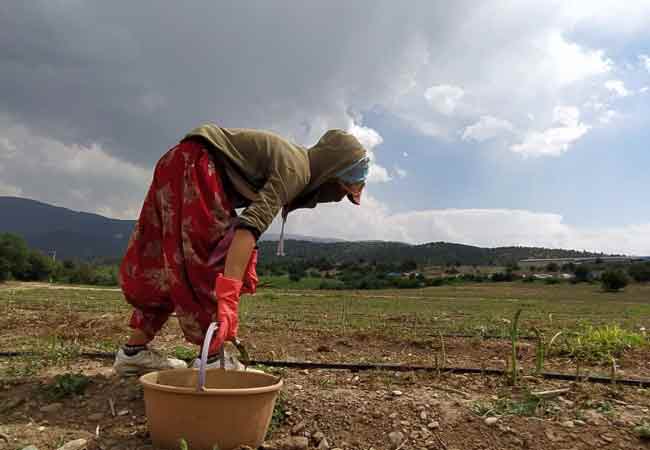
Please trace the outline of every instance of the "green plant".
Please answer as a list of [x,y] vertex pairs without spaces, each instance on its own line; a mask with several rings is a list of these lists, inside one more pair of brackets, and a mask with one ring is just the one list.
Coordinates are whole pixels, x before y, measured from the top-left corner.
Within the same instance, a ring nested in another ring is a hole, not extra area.
[[59,375],[55,377],[52,383],[45,388],[46,393],[53,399],[60,399],[83,394],[90,383],[90,379],[82,374],[72,374],[68,373],[68,374]]
[[268,436],[280,427],[286,421],[287,417],[287,403],[286,394],[280,390],[278,397],[277,397],[267,435]]
[[636,434],[640,439],[645,440],[650,440],[650,423],[646,422],[645,422],[634,428],[635,435]]
[[516,313],[513,321],[510,335],[512,348],[511,365],[511,382],[513,386],[516,386],[518,382],[518,359],[517,355],[518,335],[518,324],[519,320],[522,310],[518,309]]
[[173,353],[175,357],[179,359],[188,361],[195,358],[197,355],[196,356],[196,351],[187,347],[183,346],[176,346],[174,349]]
[[536,372],[538,375],[542,373],[544,368],[545,356],[550,350],[552,346],[555,341],[562,333],[561,331],[556,333],[547,344],[543,332],[536,328],[533,328],[533,332],[535,333],[537,339],[536,358]]
[[529,393],[525,393],[521,398],[516,398],[502,397],[492,401],[478,401],[473,403],[471,408],[474,413],[482,417],[515,415],[518,416],[527,416],[527,417],[539,415],[542,410],[543,400],[534,396]]
[[618,324],[612,324],[599,327],[594,327],[590,325],[584,326],[582,330],[576,335],[569,338],[565,341],[566,350],[569,355],[575,358],[581,357],[586,360],[601,362],[606,362],[612,357],[619,357],[625,350],[647,346],[648,342],[645,336],[639,333],[621,328]]
[[629,279],[627,275],[623,270],[619,269],[614,269],[612,270],[608,270],[603,273],[601,277],[601,282],[604,289],[611,292],[615,292],[620,290],[624,288],[629,283]]

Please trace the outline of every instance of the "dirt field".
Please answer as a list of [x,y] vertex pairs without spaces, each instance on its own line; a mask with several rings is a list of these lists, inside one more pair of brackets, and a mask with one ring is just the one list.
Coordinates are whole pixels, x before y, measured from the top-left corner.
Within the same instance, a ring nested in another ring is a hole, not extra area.
[[[595,346],[579,358],[571,350],[596,335],[598,345],[610,344],[587,327],[617,323],[630,337],[643,336],[643,329],[650,329],[650,286],[633,286],[621,294],[604,294],[595,286],[551,286],[514,283],[375,292],[263,291],[242,301],[242,335],[254,360],[409,363],[431,365],[446,359],[447,366],[503,368],[512,348],[507,336],[515,310],[523,309],[520,334],[528,337],[536,327],[548,338],[562,330],[544,365],[547,370],[575,373],[579,363],[581,373],[610,375],[612,360],[595,354]],[[512,388],[504,377],[410,372],[269,369],[285,379],[285,386],[268,439],[274,440],[293,434],[311,436],[310,445],[316,447],[315,433],[322,431],[330,448],[371,449],[584,449],[591,448],[636,449],[650,448],[639,436],[639,426],[650,422],[650,389],[574,382],[552,382],[531,376],[535,365],[536,341],[523,339],[517,350],[523,369],[521,384]],[[37,351],[38,357],[0,358],[0,449],[21,449],[31,444],[40,449],[56,449],[68,441],[84,437],[91,449],[153,448],[148,438],[141,391],[135,379],[121,380],[111,375],[111,359],[89,360],[78,356],[83,351],[113,352],[127,334],[128,308],[116,290],[88,289],[52,289],[45,285],[14,285],[0,287],[0,351]],[[616,355],[617,377],[650,379],[650,352],[646,341],[623,347]],[[196,350],[185,345],[173,318],[155,346],[178,356],[191,357]],[[84,374],[85,394],[58,398],[53,376]],[[540,402],[530,392],[569,388],[564,395]],[[114,417],[108,401],[114,403]]]

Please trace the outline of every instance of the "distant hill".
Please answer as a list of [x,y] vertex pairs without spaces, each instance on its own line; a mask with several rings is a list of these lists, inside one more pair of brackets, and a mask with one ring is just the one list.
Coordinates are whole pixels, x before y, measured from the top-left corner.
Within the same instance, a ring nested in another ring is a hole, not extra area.
[[[121,220],[109,218],[96,214],[76,211],[61,207],[51,205],[30,199],[0,196],[0,232],[9,232],[23,236],[31,247],[39,249],[45,252],[56,251],[58,259],[74,258],[89,259],[99,258],[112,259],[121,257],[136,221],[131,220]],[[287,235],[288,239],[319,242],[344,242],[340,240],[297,235]],[[273,234],[263,235],[262,240],[277,240],[278,236]]]
[[412,245],[396,242],[372,241],[329,243],[319,243],[288,240],[285,244],[286,257],[276,257],[277,242],[263,242],[259,243],[262,262],[271,263],[279,261],[328,259],[333,262],[358,262],[362,260],[366,262],[393,263],[411,260],[419,264],[434,265],[459,264],[466,265],[504,265],[529,258],[569,258],[595,256],[605,256],[602,254],[570,250],[530,247],[509,247],[487,248],[443,242],[436,242],[419,245]]
[[[410,259],[422,264],[452,264],[501,265],[527,258],[554,258],[600,256],[599,254],[568,250],[522,247],[484,248],[466,245],[440,242],[416,245],[395,242],[375,241],[348,242],[339,240],[295,235],[288,235],[285,245],[287,257],[276,257],[277,235],[268,234],[259,242],[261,262],[271,263],[280,260],[285,263],[295,260],[317,259],[324,258],[334,262],[355,262],[360,260],[382,262],[401,262]],[[23,236],[31,247],[47,252],[55,250],[59,259],[73,258],[90,259],[111,259],[120,258],[128,242],[135,221],[113,219],[95,214],[75,211],[28,199],[12,197],[0,197],[0,232],[10,232]]]

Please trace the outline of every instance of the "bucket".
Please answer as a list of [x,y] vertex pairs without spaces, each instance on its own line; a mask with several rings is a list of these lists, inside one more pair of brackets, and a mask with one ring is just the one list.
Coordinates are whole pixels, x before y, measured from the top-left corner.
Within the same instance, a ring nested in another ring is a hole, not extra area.
[[[145,408],[150,436],[155,446],[170,449],[178,449],[180,440],[185,440],[190,450],[232,450],[242,445],[257,448],[262,444],[270,424],[277,396],[283,384],[281,379],[258,371],[240,371],[220,369],[205,369],[205,350],[200,369],[177,369],[154,372],[144,375],[140,379],[144,392]],[[210,341],[214,327],[206,334],[206,342]]]

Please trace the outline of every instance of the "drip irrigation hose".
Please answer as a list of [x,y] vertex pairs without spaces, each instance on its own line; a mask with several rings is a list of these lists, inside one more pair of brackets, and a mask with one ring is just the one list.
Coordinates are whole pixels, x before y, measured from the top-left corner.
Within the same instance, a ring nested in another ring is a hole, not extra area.
[[[347,370],[353,372],[372,370],[379,370],[401,372],[419,371],[433,373],[456,374],[478,374],[498,376],[502,376],[507,373],[504,369],[488,368],[442,366],[438,367],[421,365],[373,363],[339,363],[271,360],[251,360],[246,362],[248,366],[259,366],[301,369]],[[570,381],[581,381],[599,384],[613,384],[631,386],[642,388],[650,388],[650,379],[613,378],[606,376],[591,375],[585,376],[578,376],[574,374],[551,372],[544,372],[536,376],[546,379]],[[116,354],[108,352],[80,352],[79,356],[92,359],[113,359]],[[39,356],[37,352],[0,352],[0,358]]]

